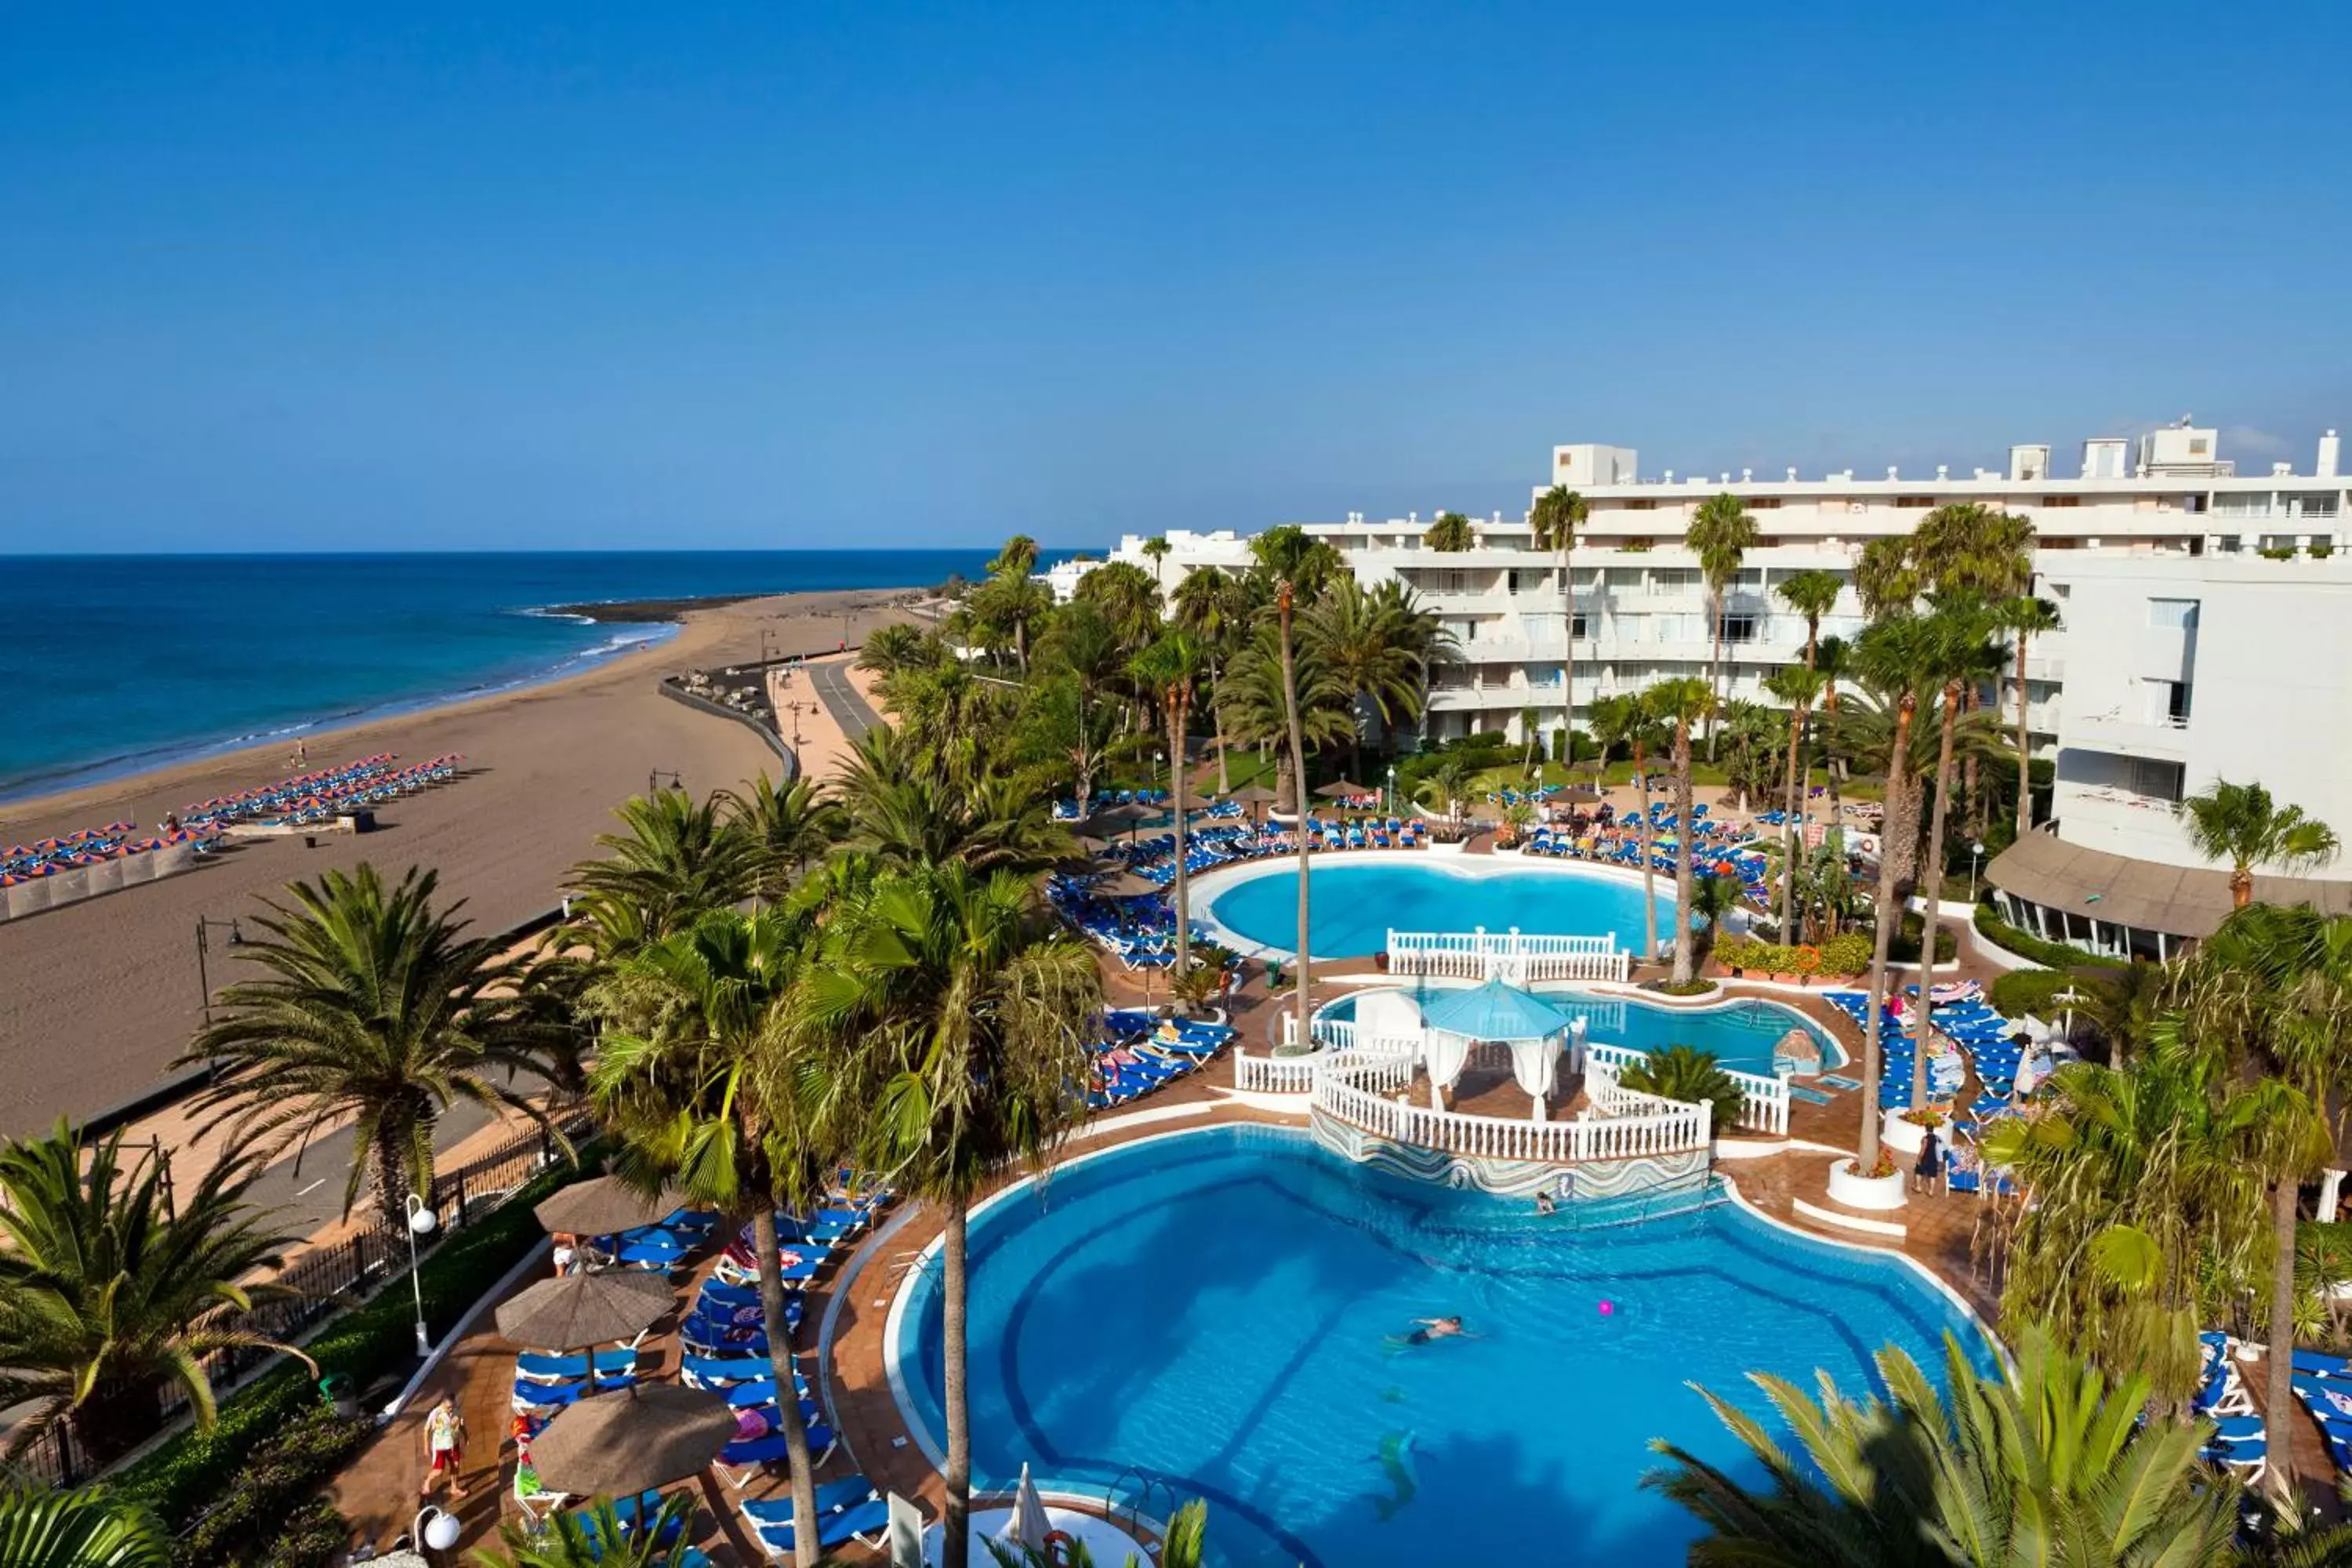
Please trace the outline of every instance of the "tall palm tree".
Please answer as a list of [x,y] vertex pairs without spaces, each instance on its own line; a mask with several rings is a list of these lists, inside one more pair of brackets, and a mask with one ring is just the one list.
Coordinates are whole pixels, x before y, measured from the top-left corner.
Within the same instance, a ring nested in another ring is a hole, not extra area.
[[[267,1163],[240,1141],[194,1185],[173,1195],[164,1163],[142,1157],[125,1165],[120,1131],[87,1152],[78,1130],[61,1121],[48,1135],[0,1143],[0,1409],[30,1402],[34,1411],[11,1432],[0,1451],[13,1455],[55,1423],[66,1422],[94,1461],[109,1463],[161,1428],[163,1385],[175,1384],[187,1395],[200,1430],[213,1427],[217,1411],[205,1357],[235,1347],[289,1349],[232,1324],[226,1312],[291,1293],[279,1287],[247,1283],[257,1271],[278,1267],[287,1240],[247,1197]],[[0,1563],[19,1562],[0,1549]]]
[[[1737,581],[1747,551],[1754,547],[1760,536],[1756,521],[1736,495],[1724,491],[1699,504],[1685,531],[1685,543],[1697,558],[1709,597],[1711,647],[1707,689],[1721,700],[1721,656],[1726,617],[1726,601],[1728,589]],[[1708,759],[1714,762],[1717,752],[1717,730],[1709,728]]]
[[[1822,1373],[1818,1405],[1792,1383],[1764,1373],[1749,1374],[1780,1417],[1771,1426],[1713,1392],[1699,1390],[1769,1483],[1759,1487],[1661,1439],[1652,1446],[1674,1465],[1643,1479],[1706,1524],[1711,1535],[1691,1546],[1690,1562],[1711,1568],[1943,1568],[2059,1560],[2139,1568],[2227,1562],[2237,1526],[2234,1488],[2215,1484],[2199,1458],[2210,1427],[2141,1420],[2148,1384],[2134,1374],[2109,1379],[2039,1331],[2023,1336],[2008,1373],[1979,1377],[1957,1339],[1948,1337],[1944,1394],[1907,1355],[1890,1346],[1875,1358],[1886,1398],[1847,1399]],[[1794,1432],[1801,1455],[1785,1450],[1779,1431]]]
[[1832,610],[1843,588],[1843,580],[1834,573],[1818,569],[1796,572],[1775,585],[1775,593],[1790,610],[1803,618],[1807,626],[1806,668],[1815,668],[1820,638],[1819,629],[1822,619]]
[[1010,537],[995,557],[987,563],[986,570],[991,576],[1004,575],[1027,576],[1033,572],[1039,550],[1034,540],[1024,534],[1016,534]]
[[588,994],[588,1010],[607,1023],[590,1087],[601,1118],[621,1135],[615,1173],[650,1193],[675,1185],[689,1203],[751,1224],[768,1353],[792,1475],[797,1559],[806,1568],[816,1563],[817,1521],[805,1424],[799,1399],[781,1396],[793,1385],[793,1361],[785,1318],[777,1210],[803,1209],[820,1194],[843,1150],[840,1121],[808,1089],[817,1076],[781,1008],[814,936],[810,907],[743,912],[719,909],[614,968]]
[[1988,668],[1998,669],[1999,654],[1988,638],[1994,622],[1985,601],[1964,590],[1937,594],[1933,612],[1923,625],[1929,641],[1929,666],[1922,670],[1923,678],[1941,677],[1937,752],[1933,781],[1934,797],[1925,864],[1926,912],[1918,973],[1917,1037],[1922,1047],[1915,1054],[1912,1109],[1925,1109],[1927,1097],[1926,1043],[1931,1027],[1934,1004],[1932,973],[1940,921],[1940,897],[1947,857],[1946,834],[1952,787],[1955,738],[1964,693]]
[[1161,622],[1160,587],[1151,575],[1131,563],[1112,561],[1095,567],[1079,579],[1074,599],[1096,605],[1116,635],[1122,656],[1130,655],[1157,637]]
[[905,668],[935,663],[935,649],[925,633],[915,626],[900,623],[878,626],[866,636],[856,661],[858,669],[888,675]]
[[1672,984],[1686,987],[1695,978],[1695,940],[1691,918],[1693,899],[1693,772],[1692,734],[1695,726],[1707,721],[1715,707],[1712,689],[1705,680],[1687,677],[1657,681],[1644,691],[1641,700],[1654,721],[1672,727],[1676,812],[1675,857],[1676,904]]
[[1865,616],[1873,622],[1910,614],[1918,599],[1929,585],[1914,558],[1912,539],[1908,534],[1875,538],[1866,542],[1855,566],[1854,585]]
[[1801,808],[1799,763],[1806,719],[1822,687],[1822,677],[1810,666],[1782,666],[1765,679],[1766,692],[1789,706],[1790,717],[1784,805],[1787,853],[1782,883],[1780,926],[1783,941],[1793,940],[1794,888],[1801,843]]
[[1234,658],[1227,679],[1228,720],[1234,738],[1247,744],[1274,747],[1276,759],[1276,813],[1297,810],[1307,797],[1288,748],[1292,695],[1296,697],[1304,744],[1314,752],[1342,742],[1354,732],[1355,716],[1349,693],[1322,662],[1319,649],[1302,636],[1294,640],[1286,666],[1279,620],[1270,617],[1257,626]]
[[1035,872],[1070,858],[1076,847],[1066,829],[1054,822],[1050,799],[1021,778],[986,771],[971,777],[950,776],[925,750],[896,727],[877,725],[854,743],[836,786],[849,823],[844,847],[898,866],[954,860],[980,869],[1010,868]]
[[1261,532],[1249,542],[1255,565],[1251,575],[1258,591],[1257,602],[1269,616],[1275,611],[1276,585],[1286,581],[1292,584],[1295,605],[1310,605],[1330,581],[1349,571],[1344,561],[1328,543],[1312,538],[1297,524],[1285,524]]
[[100,1488],[66,1491],[49,1491],[0,1479],[0,1561],[15,1568],[167,1568],[172,1561],[171,1534],[159,1521],[140,1505],[120,1500]]
[[1185,744],[1192,700],[1205,664],[1201,648],[1189,633],[1173,629],[1134,657],[1129,668],[1139,688],[1157,693],[1166,721],[1174,838],[1174,872],[1171,889],[1176,941],[1171,981],[1182,981],[1191,965],[1186,859],[1187,851]]
[[1172,550],[1165,535],[1155,535],[1146,540],[1141,546],[1141,552],[1152,562],[1155,584],[1164,591],[1164,561]]
[[730,822],[742,832],[751,846],[752,897],[767,900],[781,899],[811,861],[819,859],[847,833],[847,817],[824,786],[803,775],[780,787],[763,773],[744,792],[724,792]]
[[966,608],[979,645],[994,652],[1009,646],[1014,650],[1020,668],[1025,673],[1030,667],[1030,645],[1033,632],[1053,610],[1052,591],[1043,583],[1024,574],[997,574],[975,588],[966,600]]
[[1449,553],[1465,552],[1475,547],[1476,537],[1474,526],[1466,516],[1451,510],[1439,513],[1424,532],[1424,543],[1430,551]]
[[1575,746],[1573,658],[1577,602],[1572,573],[1572,559],[1578,535],[1590,516],[1590,503],[1579,492],[1557,484],[1537,498],[1529,516],[1535,547],[1558,552],[1564,611],[1564,633],[1562,663],[1563,692],[1563,725],[1569,735],[1562,765],[1573,764]]
[[1310,926],[1311,879],[1309,837],[1306,829],[1307,793],[1305,732],[1293,627],[1295,584],[1284,578],[1276,592],[1281,669],[1286,732],[1297,798],[1296,850],[1297,860],[1294,992],[1294,1019],[1297,1045],[1305,1049],[1311,1042],[1311,956]]
[[532,973],[520,959],[502,956],[500,938],[465,938],[461,901],[443,913],[433,907],[436,876],[414,867],[390,889],[371,864],[349,873],[330,869],[316,883],[289,883],[290,905],[269,902],[240,952],[265,977],[234,982],[217,993],[221,1011],[174,1065],[213,1067],[216,1079],[194,1103],[241,1137],[255,1136],[273,1155],[346,1120],[353,1125],[353,1159],[343,1200],[347,1213],[367,1178],[386,1225],[404,1226],[406,1198],[433,1194],[435,1124],[454,1102],[520,1110],[562,1138],[529,1094],[530,1079],[565,1072],[572,1031],[532,1004]]
[[1195,568],[1180,582],[1169,603],[1172,622],[1191,633],[1204,652],[1210,680],[1210,700],[1218,764],[1218,791],[1221,795],[1231,790],[1227,754],[1228,730],[1223,695],[1223,676],[1249,617],[1249,607],[1241,583],[1213,565]]
[[2016,809],[2016,833],[2021,839],[2031,830],[2032,795],[2027,666],[2030,640],[2059,630],[2062,624],[2055,604],[2023,593],[2003,602],[2002,623],[2013,641],[2017,700],[2016,741],[2018,755],[2018,796]]
[[2252,901],[2253,869],[2259,866],[2273,866],[2290,877],[2330,863],[2339,852],[2339,840],[2331,826],[2310,816],[2298,805],[2275,804],[2269,791],[2257,781],[2238,784],[2219,778],[2208,789],[2180,803],[2192,846],[2208,860],[2226,861],[2231,866],[2231,885],[2234,908],[2244,909]]
[[968,1562],[971,1446],[967,1381],[968,1218],[971,1200],[1003,1169],[1017,1163],[1041,1169],[1086,1108],[1071,1086],[1084,1081],[1090,1062],[1083,1025],[1100,1002],[1099,973],[1087,950],[1070,940],[1041,903],[1030,880],[1006,872],[984,878],[950,865],[913,868],[880,880],[835,907],[827,921],[823,962],[806,971],[796,1005],[803,1018],[834,1042],[832,1078],[845,1103],[866,1108],[864,1140],[870,1169],[903,1190],[939,1206],[945,1219],[941,1255],[946,1500],[942,1562]]
[[[1833,636],[1821,639],[1809,662],[1822,680],[1819,711],[1825,720],[1833,720],[1840,710],[1840,679],[1849,677],[1854,662],[1853,645],[1843,637]],[[1839,767],[1834,759],[1825,759],[1825,785],[1827,792],[1828,817],[1823,844],[1842,851],[1843,843],[1843,805]]]
[[[1313,649],[1320,665],[1389,731],[1401,721],[1417,721],[1425,707],[1431,663],[1452,657],[1453,639],[1434,616],[1420,607],[1410,591],[1392,582],[1367,591],[1350,574],[1333,578],[1302,619],[1302,641]],[[1361,712],[1349,729],[1350,777],[1362,777]]]
[[1925,589],[1938,595],[1969,594],[1982,600],[1996,601],[2027,592],[2032,581],[2032,551],[2036,530],[2029,520],[1971,501],[1937,506],[1923,518],[1912,535],[1910,556]]
[[626,902],[637,911],[638,923],[652,936],[665,935],[697,918],[703,910],[744,900],[754,891],[756,848],[725,810],[722,797],[715,794],[699,801],[680,788],[630,798],[614,810],[625,831],[598,835],[595,843],[607,853],[604,858],[575,864],[566,883],[572,889]]
[[1591,720],[1604,767],[1609,755],[1622,745],[1630,754],[1640,798],[1636,832],[1643,884],[1644,940],[1643,963],[1655,963],[1657,955],[1657,928],[1654,870],[1651,848],[1646,752],[1655,737],[1656,722],[1641,696],[1629,694],[1597,699],[1591,706]]

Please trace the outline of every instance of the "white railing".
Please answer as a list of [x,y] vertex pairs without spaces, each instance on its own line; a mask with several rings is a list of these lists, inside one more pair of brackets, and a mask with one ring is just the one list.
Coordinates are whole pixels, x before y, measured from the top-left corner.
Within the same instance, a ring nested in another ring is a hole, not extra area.
[[1387,942],[1388,972],[1402,976],[1443,976],[1483,980],[1499,971],[1517,983],[1549,980],[1628,980],[1632,954],[1618,948],[1614,933],[1594,936],[1523,934],[1517,928],[1493,934],[1479,927],[1470,932],[1419,932],[1389,931]]
[[[1742,1090],[1744,1100],[1738,1124],[1741,1129],[1779,1136],[1788,1132],[1790,1108],[1789,1082],[1785,1076],[1764,1076],[1727,1068],[1726,1073]],[[1643,1058],[1645,1053],[1623,1047],[1600,1042],[1588,1043],[1585,1054],[1585,1090],[1593,1106],[1610,1111],[1613,1097],[1635,1096],[1637,1092],[1619,1088],[1618,1076],[1626,1066]],[[1654,1098],[1640,1094],[1639,1100]]]
[[1235,1089],[1245,1092],[1305,1095],[1312,1091],[1319,1067],[1318,1056],[1272,1057],[1254,1056],[1237,1047],[1232,1053]]
[[[1412,1080],[1419,1055],[1420,1041],[1407,1037],[1370,1037],[1359,1047],[1350,1023],[1344,1025],[1349,1037],[1315,1052],[1288,1056],[1254,1056],[1237,1047],[1232,1054],[1237,1091],[1309,1095],[1326,1074],[1341,1073],[1352,1081],[1381,1089],[1401,1088]],[[1316,1025],[1318,1037],[1327,1026]]]
[[1469,1115],[1384,1097],[1348,1082],[1342,1075],[1326,1073],[1316,1085],[1315,1104],[1320,1110],[1367,1132],[1394,1142],[1473,1157],[1563,1163],[1622,1159],[1705,1150],[1709,1144],[1710,1107],[1658,1101],[1673,1109],[1657,1113],[1553,1121]]

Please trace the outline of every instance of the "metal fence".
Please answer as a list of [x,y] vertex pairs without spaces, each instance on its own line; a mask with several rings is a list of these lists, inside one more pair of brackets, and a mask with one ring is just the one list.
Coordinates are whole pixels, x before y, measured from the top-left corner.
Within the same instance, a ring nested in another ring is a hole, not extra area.
[[[224,1326],[247,1331],[277,1342],[290,1342],[408,1270],[411,1233],[376,1215],[360,1230],[292,1254],[269,1282],[288,1288],[291,1294],[257,1301],[250,1312],[230,1312]],[[417,1238],[417,1258],[429,1257],[447,1237],[495,1211],[533,1177],[564,1158],[560,1145],[545,1130],[533,1126],[459,1165],[436,1171],[433,1205],[437,1223],[428,1237]],[[92,1479],[97,1469],[63,1422],[46,1430],[10,1462],[40,1482],[63,1488]],[[274,1359],[275,1352],[234,1346],[204,1357],[203,1364],[217,1397]],[[190,1402],[177,1384],[163,1389],[160,1415],[167,1425],[186,1416]],[[584,1112],[558,1119],[567,1137],[583,1140],[593,1129]]]

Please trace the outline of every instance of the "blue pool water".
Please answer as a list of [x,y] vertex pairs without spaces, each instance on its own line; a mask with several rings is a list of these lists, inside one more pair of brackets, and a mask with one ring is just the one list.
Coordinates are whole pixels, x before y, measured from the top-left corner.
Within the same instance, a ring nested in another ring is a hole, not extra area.
[[[1667,1007],[1628,998],[1606,997],[1538,987],[1545,998],[1585,1017],[1588,1039],[1649,1052],[1679,1044],[1711,1053],[1724,1068],[1768,1075],[1773,1071],[1774,1048],[1791,1028],[1804,1028],[1821,1047],[1825,1070],[1844,1061],[1843,1050],[1828,1032],[1792,1008],[1758,998],[1742,998],[1707,1008]],[[1339,998],[1319,1010],[1319,1016],[1342,1020],[1354,1018],[1358,994]]]
[[[1468,871],[1425,858],[1398,858],[1317,864],[1311,875],[1309,929],[1316,958],[1363,957],[1384,949],[1388,930],[1465,932],[1481,926],[1497,932],[1516,927],[1526,932],[1563,935],[1617,934],[1621,945],[1640,952],[1643,943],[1643,894],[1637,882],[1568,868]],[[1208,906],[1215,918],[1255,944],[1286,952],[1296,947],[1296,868],[1269,872],[1217,893]],[[1671,938],[1674,909],[1670,884],[1658,903],[1661,941]]]
[[[1810,1385],[1818,1367],[1857,1394],[1870,1385],[1872,1353],[1892,1342],[1939,1373],[1944,1333],[1957,1332],[1988,1371],[1991,1354],[1960,1312],[1900,1261],[1790,1236],[1727,1205],[1634,1224],[1580,1228],[1517,1203],[1381,1174],[1342,1162],[1286,1129],[1215,1128],[1131,1145],[1078,1163],[987,1210],[973,1223],[970,1387],[975,1484],[1010,1487],[1027,1460],[1042,1481],[1101,1488],[1137,1465],[1209,1501],[1211,1561],[1224,1568],[1349,1567],[1381,1563],[1681,1563],[1697,1525],[1639,1483],[1658,1436],[1752,1479],[1761,1476],[1686,1382],[1764,1411],[1746,1372],[1764,1368]],[[940,1434],[937,1258],[917,1279],[898,1324],[901,1363],[918,1424]],[[1415,1318],[1459,1314],[1477,1338],[1407,1349],[1391,1343]]]

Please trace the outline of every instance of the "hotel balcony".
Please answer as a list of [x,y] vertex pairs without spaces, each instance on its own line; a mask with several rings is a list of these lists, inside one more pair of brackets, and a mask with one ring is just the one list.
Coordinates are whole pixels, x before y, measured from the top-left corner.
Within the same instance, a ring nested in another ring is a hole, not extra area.
[[2172,761],[2186,761],[2189,749],[2189,721],[2184,719],[2144,720],[2126,717],[2112,709],[2105,713],[2078,715],[2068,720],[2062,733],[2066,744],[2078,744],[2089,750]]

